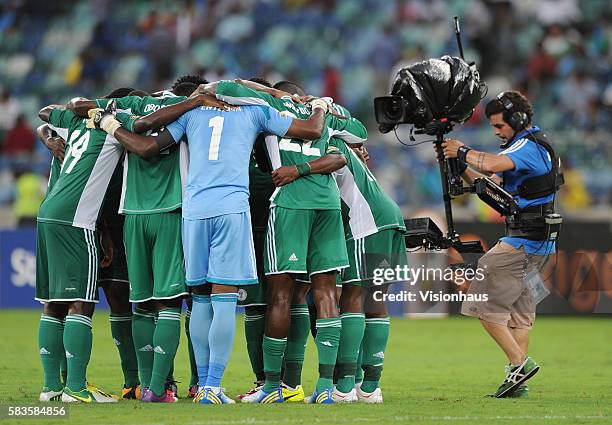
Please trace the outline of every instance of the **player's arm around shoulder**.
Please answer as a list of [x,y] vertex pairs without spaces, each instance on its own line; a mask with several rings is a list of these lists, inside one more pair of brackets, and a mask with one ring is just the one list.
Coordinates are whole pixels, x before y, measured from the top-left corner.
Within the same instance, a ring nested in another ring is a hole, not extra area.
[[104,131],[108,134],[112,136],[128,150],[144,158],[149,158],[172,145],[175,141],[173,136],[169,130],[165,129],[158,134],[150,136],[145,136],[134,133],[126,129],[121,127],[121,123],[112,112],[106,111],[99,111],[91,117],[91,126]]
[[316,99],[311,102],[312,112],[308,119],[293,119],[290,128],[284,136],[288,138],[294,138],[308,140],[315,140],[320,138],[323,134],[325,127],[325,115],[328,109],[328,106],[326,102],[320,99]]
[[337,147],[329,146],[326,155],[316,159],[302,164],[287,166],[283,166],[273,171],[272,176],[275,186],[279,187],[290,183],[302,177],[312,174],[329,174],[345,166],[347,162],[346,157]]
[[133,128],[134,132],[139,133],[156,130],[175,121],[185,113],[195,108],[202,106],[214,107],[223,110],[229,110],[230,106],[226,103],[209,94],[203,94],[197,93],[182,101],[160,109],[148,115],[142,117],[134,121]]

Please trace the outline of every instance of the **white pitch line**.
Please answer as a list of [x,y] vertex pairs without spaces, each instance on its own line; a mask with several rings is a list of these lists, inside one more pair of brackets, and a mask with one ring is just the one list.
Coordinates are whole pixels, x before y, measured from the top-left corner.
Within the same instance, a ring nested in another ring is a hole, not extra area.
[[[429,421],[460,421],[475,420],[475,421],[490,420],[540,420],[557,421],[561,420],[565,421],[570,420],[603,420],[608,421],[612,420],[612,416],[578,415],[573,416],[559,415],[523,415],[519,416],[394,416],[385,418],[385,422]],[[265,419],[261,419],[249,418],[251,419],[229,420],[215,420],[205,419],[201,421],[190,422],[191,424],[224,425],[255,424],[267,424],[286,423],[286,420]],[[380,422],[380,418],[339,418],[335,417],[333,423],[373,422]],[[328,423],[330,419],[324,418],[310,418],[304,422],[313,423]],[[297,420],[293,422],[300,423]]]

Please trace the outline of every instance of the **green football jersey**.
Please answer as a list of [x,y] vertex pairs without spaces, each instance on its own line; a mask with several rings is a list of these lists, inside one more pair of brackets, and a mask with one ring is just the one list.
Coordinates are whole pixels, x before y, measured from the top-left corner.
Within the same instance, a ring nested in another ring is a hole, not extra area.
[[353,151],[340,139],[333,137],[330,141],[330,145],[335,147],[343,153],[347,161],[346,165],[333,173],[340,190],[343,207],[343,218],[348,221],[345,226],[345,236],[347,240],[362,238],[386,229],[396,229],[405,230],[405,226],[403,216],[399,207],[383,190],[372,173]]
[[[123,190],[119,206],[119,212],[123,214],[147,214],[169,212],[181,208],[184,184],[187,175],[188,157],[188,150],[185,143],[181,142],[151,158],[145,159],[133,153],[128,152],[124,158]],[[132,96],[116,99],[118,111],[137,116],[144,116],[154,112],[164,107],[178,103],[187,98],[182,96],[153,97],[149,96],[142,97]],[[95,101],[99,107],[106,107],[109,99],[99,99]]]
[[[272,136],[266,137],[266,145],[274,169],[284,166],[301,164],[318,158],[327,153],[329,146],[328,141],[332,134],[338,132],[340,137],[347,134],[362,141],[368,136],[364,126],[359,121],[352,119],[341,119],[327,114],[325,128],[322,137],[313,141],[306,141],[297,139],[279,138]],[[331,174],[312,174],[296,180],[289,184],[276,189],[271,198],[272,205],[293,209],[340,209],[340,201],[338,188]],[[274,97],[266,93],[257,91],[231,81],[220,81],[216,88],[216,94],[218,98],[232,104],[263,104],[275,108],[283,114],[302,119],[307,119],[312,112],[306,106],[293,102],[289,97],[280,99]]]
[[68,134],[65,158],[56,181],[52,185],[40,207],[37,221],[55,223],[88,229],[95,230],[103,201],[112,175],[123,151],[123,147],[117,140],[100,130],[88,129],[85,124],[85,119],[78,117],[70,110],[54,109],[50,115],[49,121],[54,127],[68,128]]

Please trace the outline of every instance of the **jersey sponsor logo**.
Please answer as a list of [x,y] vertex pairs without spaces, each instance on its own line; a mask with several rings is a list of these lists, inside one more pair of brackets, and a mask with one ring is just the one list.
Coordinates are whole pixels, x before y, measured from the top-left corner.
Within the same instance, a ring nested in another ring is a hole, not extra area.
[[145,114],[155,112],[161,108],[160,105],[152,104],[148,104],[144,107],[143,111]]
[[247,298],[247,292],[245,289],[241,288],[238,291],[238,301],[245,301]]
[[289,256],[289,261],[295,262],[299,260],[298,259],[295,253],[292,253],[290,257]]
[[390,264],[385,258],[379,265],[379,267],[389,267],[390,265]]

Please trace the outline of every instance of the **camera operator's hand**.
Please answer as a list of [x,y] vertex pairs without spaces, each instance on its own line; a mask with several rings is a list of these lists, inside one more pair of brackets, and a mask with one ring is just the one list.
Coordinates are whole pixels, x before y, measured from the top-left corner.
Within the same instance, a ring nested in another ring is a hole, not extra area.
[[457,158],[459,148],[464,145],[462,142],[456,139],[445,139],[442,144],[443,150],[444,155],[446,159]]

